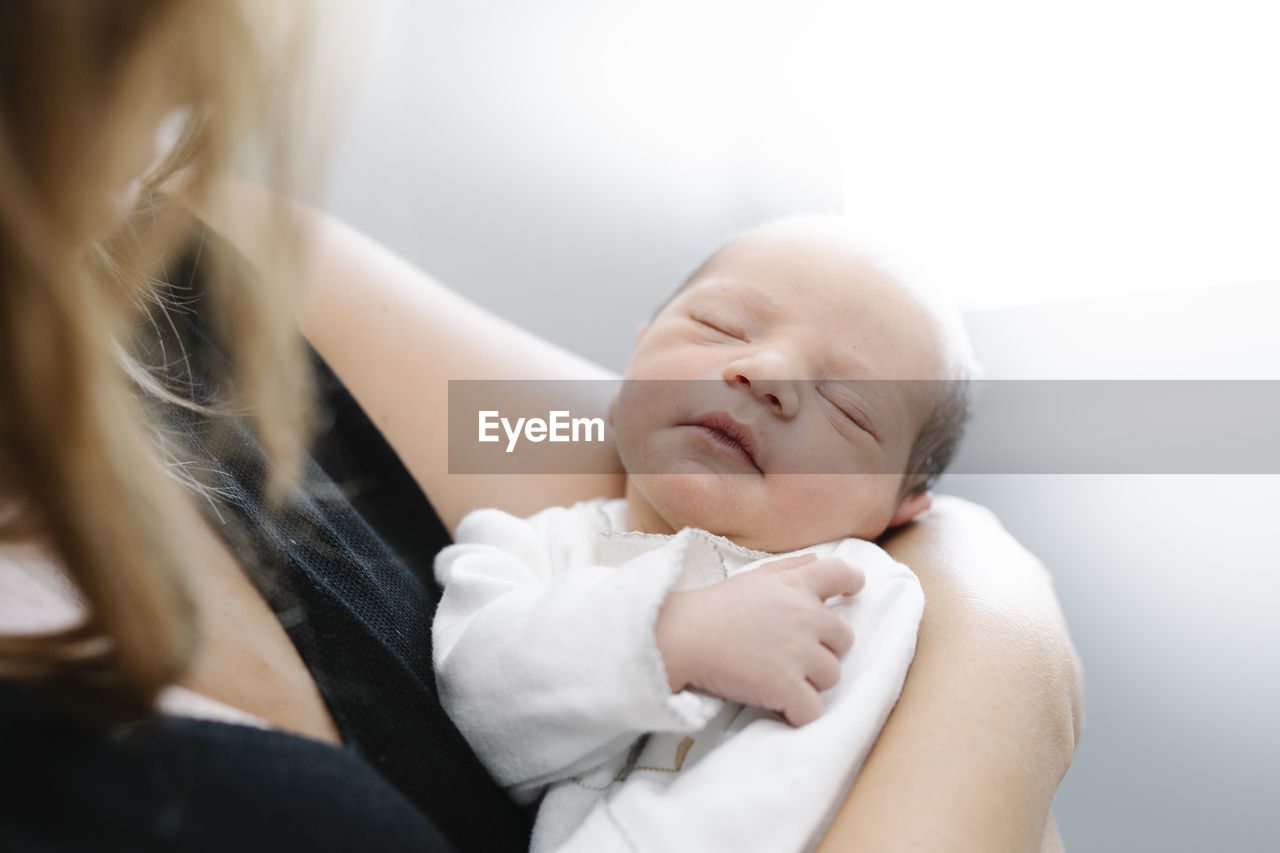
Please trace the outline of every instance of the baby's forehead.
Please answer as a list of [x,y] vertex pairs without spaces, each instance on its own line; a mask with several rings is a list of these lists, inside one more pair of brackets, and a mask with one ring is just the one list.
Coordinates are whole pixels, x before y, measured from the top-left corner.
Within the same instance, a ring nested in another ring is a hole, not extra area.
[[893,272],[880,260],[862,248],[847,234],[827,228],[788,225],[762,227],[748,232],[719,250],[706,260],[690,282],[734,279],[765,285],[768,290],[783,298],[792,298],[797,288],[820,289],[833,300],[848,302],[867,295],[879,300],[906,299],[924,303],[922,290],[906,277]]
[[747,285],[741,292],[745,298],[763,290],[763,296],[787,304],[803,296],[825,300],[835,308],[853,308],[871,317],[912,317],[907,324],[914,337],[940,343],[958,359],[971,360],[962,321],[953,301],[947,294],[925,283],[919,275],[903,271],[901,260],[888,259],[865,248],[838,218],[823,216],[800,216],[768,224],[747,232],[709,257],[682,289],[706,287],[710,293],[727,299],[734,284]]
[[740,240],[716,253],[681,289],[691,297],[748,304],[766,309],[799,309],[805,306],[821,306],[852,319],[902,314],[911,311],[927,314],[932,308],[912,286],[887,271],[866,255],[842,246],[791,238],[776,239],[770,234]]

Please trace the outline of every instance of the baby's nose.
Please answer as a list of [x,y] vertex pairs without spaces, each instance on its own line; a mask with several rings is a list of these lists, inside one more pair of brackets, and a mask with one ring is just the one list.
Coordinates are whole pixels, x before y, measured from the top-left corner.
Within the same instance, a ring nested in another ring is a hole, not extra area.
[[725,379],[729,384],[750,391],[755,398],[770,408],[771,411],[784,417],[792,417],[797,413],[799,398],[795,380],[777,375],[761,368],[753,369],[747,365],[732,366],[726,371]]

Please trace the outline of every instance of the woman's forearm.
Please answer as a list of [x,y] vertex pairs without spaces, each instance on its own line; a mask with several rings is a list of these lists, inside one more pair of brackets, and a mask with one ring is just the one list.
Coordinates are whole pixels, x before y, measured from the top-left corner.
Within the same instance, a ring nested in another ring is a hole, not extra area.
[[888,552],[917,571],[927,597],[916,654],[899,702],[819,850],[916,851],[1020,851],[1053,849],[1057,834],[1049,824],[1049,809],[1054,793],[1071,760],[1079,730],[1082,689],[1080,669],[1046,571],[983,509],[956,499],[940,499],[930,513],[885,541]]

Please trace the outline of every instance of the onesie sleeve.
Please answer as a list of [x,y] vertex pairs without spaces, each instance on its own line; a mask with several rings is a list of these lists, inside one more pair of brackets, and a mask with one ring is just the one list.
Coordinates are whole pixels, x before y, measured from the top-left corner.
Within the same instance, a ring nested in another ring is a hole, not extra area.
[[535,523],[495,510],[482,510],[465,517],[456,534],[456,542],[438,555],[434,572],[444,591],[433,622],[433,657],[442,704],[491,773],[521,801],[531,801],[547,783],[580,773],[647,731],[697,732],[723,706],[723,701],[692,691],[671,694],[654,633],[659,609],[693,551],[707,545],[687,534],[676,536],[662,548],[637,556],[619,567],[588,566],[556,571],[548,543]]
[[872,543],[845,539],[834,553],[866,571],[867,584],[859,595],[831,604],[855,629],[855,645],[842,661],[842,681],[822,695],[826,709],[820,719],[793,729],[772,712],[744,706],[718,744],[674,778],[633,771],[609,799],[602,799],[567,841],[556,846],[557,853],[609,853],[613,851],[698,851],[716,849],[763,853],[807,849],[820,837],[841,803],[898,697],[913,655],[924,596],[915,575]]

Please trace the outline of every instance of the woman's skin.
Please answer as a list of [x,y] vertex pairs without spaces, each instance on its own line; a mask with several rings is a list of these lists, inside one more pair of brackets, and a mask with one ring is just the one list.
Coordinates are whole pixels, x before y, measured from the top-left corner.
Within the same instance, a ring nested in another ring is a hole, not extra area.
[[936,499],[932,510],[882,542],[890,553],[915,571],[925,591],[926,602],[916,653],[900,699],[819,850],[928,851],[1016,851],[1061,849],[1049,812],[1053,795],[1070,762],[1079,734],[1082,693],[1081,671],[1049,578],[1041,564],[1004,531],[992,513],[971,503],[946,497]]
[[[918,574],[927,598],[917,649],[901,698],[819,850],[1015,852],[1060,849],[1048,808],[1080,734],[1081,672],[1046,570],[983,509],[958,499],[939,498],[930,512],[884,539],[886,549]],[[621,497],[626,478],[613,457],[614,473],[591,475],[449,475],[446,420],[448,379],[615,378],[612,374],[468,302],[352,229],[301,207],[310,241],[300,320],[304,332],[381,429],[452,531],[470,510],[491,505],[521,515],[602,495]],[[184,686],[261,718],[269,724],[333,742],[338,736],[309,675],[278,625],[215,537],[208,544],[210,578],[200,586],[210,641]],[[238,217],[210,223],[237,245],[252,246],[250,210],[266,197],[250,187],[236,187]]]
[[[274,727],[333,744],[340,744],[340,734],[311,675],[286,632],[224,543],[205,522],[192,495],[173,481],[173,505],[180,509],[181,539],[191,547],[193,591],[199,603],[200,643],[191,665],[176,686],[162,691],[155,704],[162,713]],[[55,557],[37,543],[0,543],[0,633],[14,634],[52,631],[73,625],[83,618],[83,607]]]

